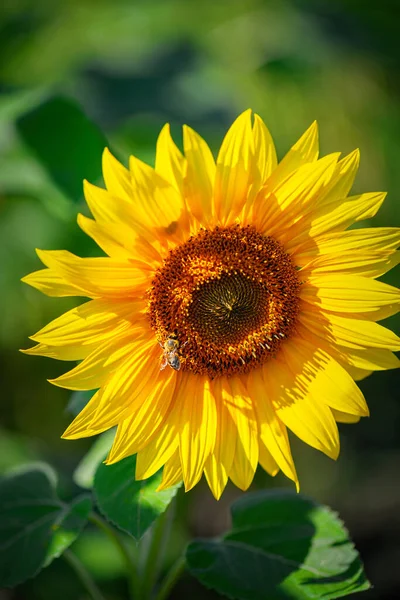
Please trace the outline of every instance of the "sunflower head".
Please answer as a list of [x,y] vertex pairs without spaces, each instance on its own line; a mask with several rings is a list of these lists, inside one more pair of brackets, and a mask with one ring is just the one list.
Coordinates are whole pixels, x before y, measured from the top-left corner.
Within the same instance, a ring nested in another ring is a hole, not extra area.
[[334,459],[339,455],[338,422],[356,422],[369,411],[356,382],[373,371],[398,367],[399,362],[393,351],[400,350],[400,338],[376,322],[399,311],[400,291],[376,279],[399,262],[400,230],[393,228],[349,229],[355,222],[375,216],[386,194],[373,192],[349,197],[360,159],[357,151],[341,159],[338,152],[319,159],[317,127],[314,123],[278,164],[272,139],[261,118],[246,111],[236,119],[224,138],[216,161],[203,138],[186,126],[183,131],[183,154],[174,143],[166,125],[158,137],[155,169],[132,156],[126,169],[105,149],[103,171],[106,190],[85,182],[85,196],[94,219],[78,215],[79,226],[96,241],[106,256],[84,259],[65,251],[38,251],[45,268],[23,279],[49,296],[87,296],[88,301],[58,318],[31,337],[39,343],[24,352],[80,362],[52,383],[73,390],[98,390],[63,435],[72,439],[96,434],[117,425],[117,432],[107,460],[110,464],[137,452],[136,477],[143,480],[163,467],[161,490],[182,480],[189,491],[204,474],[214,495],[219,498],[229,479],[242,489],[249,488],[258,463],[273,476],[280,470],[299,486],[286,429]]

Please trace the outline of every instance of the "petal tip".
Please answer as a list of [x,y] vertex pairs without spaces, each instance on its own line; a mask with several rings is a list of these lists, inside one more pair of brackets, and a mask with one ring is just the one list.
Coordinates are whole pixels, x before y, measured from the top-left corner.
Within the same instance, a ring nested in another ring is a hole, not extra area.
[[[38,354],[35,352],[35,348],[37,348],[37,346],[33,346],[33,347],[25,349],[19,349],[18,351],[22,353],[23,354],[29,355],[33,355],[34,356]],[[31,337],[30,339],[32,339]]]
[[160,136],[163,133],[170,133],[170,124],[171,123],[167,122],[161,127],[160,132]]
[[84,179],[83,182],[83,188],[84,194],[88,192],[90,192],[91,187],[93,187],[93,184],[91,183],[86,179]]
[[210,488],[213,496],[217,502],[218,501],[219,501],[223,493],[224,489],[222,486],[220,489],[216,489]]

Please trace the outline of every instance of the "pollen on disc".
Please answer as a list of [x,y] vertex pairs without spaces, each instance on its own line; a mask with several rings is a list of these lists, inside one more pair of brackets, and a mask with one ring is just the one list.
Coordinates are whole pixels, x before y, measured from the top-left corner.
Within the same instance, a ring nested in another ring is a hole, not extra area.
[[204,229],[170,252],[162,267],[158,270],[148,291],[148,312],[151,325],[160,341],[173,337],[179,344],[182,370],[188,370],[198,374],[207,374],[210,378],[247,372],[274,356],[283,340],[291,335],[296,321],[299,308],[299,281],[296,270],[290,258],[276,240],[262,235],[252,227],[235,225],[228,227],[218,227],[211,231]]

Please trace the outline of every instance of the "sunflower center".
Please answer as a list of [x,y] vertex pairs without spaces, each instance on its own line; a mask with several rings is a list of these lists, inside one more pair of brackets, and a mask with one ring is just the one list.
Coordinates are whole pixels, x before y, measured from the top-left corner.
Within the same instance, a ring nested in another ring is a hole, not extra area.
[[290,259],[278,242],[257,232],[253,227],[233,226],[202,231],[171,251],[154,278],[149,292],[149,319],[158,340],[164,349],[164,358],[170,366],[213,377],[246,372],[276,355],[282,340],[290,336],[297,317],[299,304],[298,293],[300,284],[295,268]]

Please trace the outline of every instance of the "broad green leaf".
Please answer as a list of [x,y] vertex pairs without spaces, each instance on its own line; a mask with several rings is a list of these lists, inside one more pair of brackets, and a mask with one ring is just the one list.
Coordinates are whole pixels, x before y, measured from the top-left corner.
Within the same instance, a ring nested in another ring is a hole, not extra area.
[[161,471],[146,480],[140,481],[135,481],[136,456],[131,456],[111,465],[101,464],[96,472],[94,486],[94,491],[99,508],[105,517],[119,528],[139,540],[152,524],[166,509],[177,492],[179,485],[160,492],[155,491],[161,482]]
[[190,573],[206,586],[233,599],[244,600],[334,599],[370,588],[359,557],[342,523],[330,509],[302,496],[286,491],[251,493],[232,504],[232,529],[219,540],[198,540],[191,543],[187,550],[187,562]]
[[35,575],[57,557],[76,539],[86,523],[91,507],[91,499],[87,496],[81,496],[68,505],[57,497],[55,490],[55,474],[48,465],[36,465],[28,470],[8,475],[0,480],[0,586],[12,587]]
[[64,505],[64,513],[60,521],[56,523],[52,526],[52,537],[49,549],[48,549],[44,566],[48,566],[53,559],[59,557],[77,538],[84,526],[86,525],[89,513],[92,507],[92,503],[91,498],[87,495],[82,495],[75,499],[68,505]]
[[93,487],[95,474],[101,462],[103,461],[111,447],[115,434],[115,428],[112,428],[97,437],[90,449],[81,461],[74,472],[73,477],[75,483],[81,487],[89,489]]
[[93,182],[99,180],[101,176],[101,155],[107,143],[106,139],[94,123],[89,120],[77,104],[70,100],[62,97],[56,97],[46,101],[42,104],[17,120],[17,128],[24,142],[33,152],[47,171],[53,180],[67,196],[76,201],[80,201],[82,197],[82,183],[85,178]]

